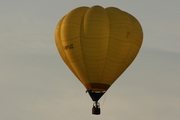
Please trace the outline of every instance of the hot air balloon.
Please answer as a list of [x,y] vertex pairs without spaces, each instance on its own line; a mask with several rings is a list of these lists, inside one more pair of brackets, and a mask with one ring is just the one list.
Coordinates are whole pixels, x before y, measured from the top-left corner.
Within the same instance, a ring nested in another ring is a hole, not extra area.
[[117,8],[113,7],[104,8],[100,6],[86,7],[77,7],[79,8],[74,9],[64,16],[59,22],[56,27],[55,34],[55,40],[57,48],[63,60],[69,68],[84,86],[92,99],[94,101],[92,110],[92,114],[99,115],[100,113],[100,105],[98,101],[101,97],[109,88],[115,81],[127,68],[130,65],[137,55],[139,51],[142,44],[143,36],[142,28],[140,24],[137,19],[130,14]]

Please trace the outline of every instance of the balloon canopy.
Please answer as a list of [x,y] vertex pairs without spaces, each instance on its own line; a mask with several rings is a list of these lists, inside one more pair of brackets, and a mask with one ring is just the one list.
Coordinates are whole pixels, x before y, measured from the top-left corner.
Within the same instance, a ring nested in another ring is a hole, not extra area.
[[113,83],[126,69],[130,65],[137,55],[142,44],[143,36],[142,28],[140,24],[137,19],[128,13],[117,8],[113,7],[104,8],[100,6],[94,6],[92,7],[79,7],[71,11],[62,18],[59,22],[56,28],[55,33],[55,39],[58,50],[63,60],[69,68],[90,93],[90,97],[93,92],[106,92]]

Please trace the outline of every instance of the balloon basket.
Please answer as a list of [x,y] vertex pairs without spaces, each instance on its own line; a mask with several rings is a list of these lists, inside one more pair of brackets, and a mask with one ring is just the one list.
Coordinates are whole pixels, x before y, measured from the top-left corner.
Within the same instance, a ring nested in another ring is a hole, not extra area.
[[100,104],[96,101],[95,100],[93,106],[92,110],[92,114],[97,115],[101,114],[100,113]]
[[100,113],[100,108],[93,106],[92,110],[92,114],[97,115],[101,114]]

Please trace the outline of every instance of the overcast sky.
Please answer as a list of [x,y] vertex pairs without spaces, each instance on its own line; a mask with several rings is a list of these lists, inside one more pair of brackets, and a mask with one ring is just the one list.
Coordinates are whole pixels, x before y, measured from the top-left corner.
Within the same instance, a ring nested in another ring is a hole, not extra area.
[[[148,1],[142,0],[14,0],[1,0],[0,3],[0,120],[92,120],[90,119],[100,120],[180,120],[180,76],[180,29],[180,0],[152,0]],[[85,92],[86,89],[82,85],[65,65],[59,55],[54,40],[54,34],[55,28],[59,20],[72,9],[82,6],[93,6],[100,5],[104,7],[113,6],[128,12],[136,17],[142,25],[144,33],[144,40],[140,51],[137,57],[130,67],[124,72],[101,99],[101,116],[95,116],[91,114],[92,102],[90,97]]]

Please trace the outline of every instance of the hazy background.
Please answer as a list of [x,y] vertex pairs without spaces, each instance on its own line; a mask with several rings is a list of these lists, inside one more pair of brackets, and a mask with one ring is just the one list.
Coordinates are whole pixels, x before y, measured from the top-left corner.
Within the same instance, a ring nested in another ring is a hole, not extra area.
[[[155,0],[146,1],[142,0],[14,0],[1,0],[0,3],[0,120],[92,120],[90,119],[100,120],[180,120],[180,81],[179,77],[180,71],[180,29],[180,0],[165,0],[161,1]],[[74,8],[82,6],[93,6],[100,5],[104,7],[114,6],[128,12],[136,17],[140,22],[143,28],[144,34],[144,41],[140,52],[134,62],[112,86],[104,96],[100,99],[102,113],[99,117],[91,114],[92,102],[89,96],[84,92],[86,90],[65,65],[59,55],[54,40],[54,34],[55,28],[59,20],[67,13]]]

